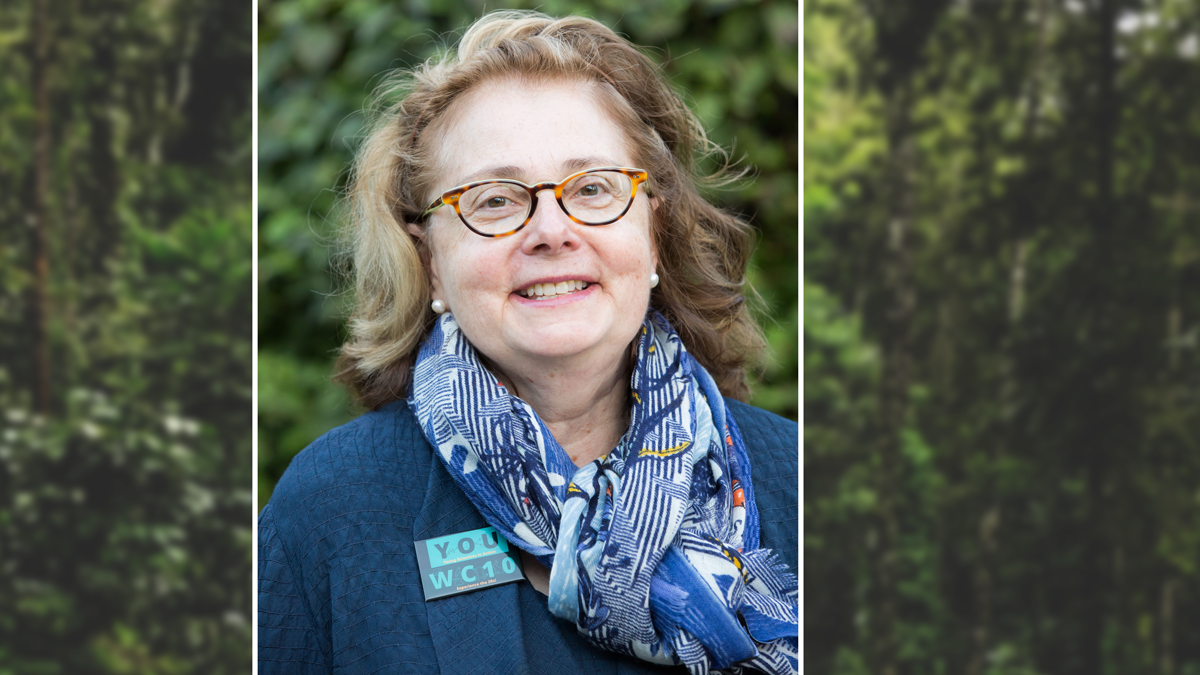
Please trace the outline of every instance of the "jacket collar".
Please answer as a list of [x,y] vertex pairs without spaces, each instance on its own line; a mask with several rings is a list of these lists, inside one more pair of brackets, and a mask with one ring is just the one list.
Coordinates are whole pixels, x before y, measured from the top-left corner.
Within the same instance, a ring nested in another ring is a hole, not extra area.
[[[518,584],[527,582],[518,582],[426,602],[428,625],[442,675],[467,675],[485,670],[489,672],[525,672],[527,665],[522,630]],[[424,503],[413,524],[413,540],[417,541],[485,527],[487,523],[447,472],[443,464],[430,446],[431,461]]]

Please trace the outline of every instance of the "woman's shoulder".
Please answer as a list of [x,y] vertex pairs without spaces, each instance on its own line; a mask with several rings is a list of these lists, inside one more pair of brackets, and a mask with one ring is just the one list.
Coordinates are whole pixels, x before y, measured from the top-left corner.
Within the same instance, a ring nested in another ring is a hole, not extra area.
[[329,517],[332,510],[353,509],[359,502],[373,502],[384,496],[391,501],[413,501],[418,508],[423,497],[432,452],[406,402],[397,401],[376,411],[372,411],[326,433],[295,456],[273,491],[270,501],[274,520],[291,520],[302,516]]
[[[294,458],[259,517],[259,636],[261,672],[329,672],[368,663],[390,663],[404,672],[437,672],[437,661],[429,637],[412,540],[423,509],[435,459],[407,405],[401,401],[364,415],[323,435]],[[296,659],[316,666],[304,671]],[[392,644],[382,648],[379,639]]]
[[732,399],[726,398],[727,408],[734,420],[750,459],[752,475],[756,485],[766,479],[785,488],[784,502],[794,502],[799,468],[799,434],[798,423],[762,409]]
[[759,513],[761,542],[763,547],[777,550],[786,564],[797,570],[799,545],[798,532],[799,492],[799,439],[797,423],[767,411],[734,400],[726,399],[728,407],[741,434],[750,459],[753,490]]
[[738,428],[749,450],[752,446],[758,450],[784,451],[794,458],[798,455],[799,445],[799,434],[798,423],[773,413],[730,398],[725,398],[727,409],[732,413]]

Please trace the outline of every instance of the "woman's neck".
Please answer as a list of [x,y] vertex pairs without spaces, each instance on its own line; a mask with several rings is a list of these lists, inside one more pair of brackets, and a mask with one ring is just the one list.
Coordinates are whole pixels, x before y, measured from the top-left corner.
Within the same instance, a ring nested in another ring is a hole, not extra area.
[[581,467],[612,450],[628,427],[628,403],[631,360],[626,351],[626,356],[606,366],[586,363],[554,363],[515,374],[493,367],[499,378],[510,390],[532,407],[574,463]]

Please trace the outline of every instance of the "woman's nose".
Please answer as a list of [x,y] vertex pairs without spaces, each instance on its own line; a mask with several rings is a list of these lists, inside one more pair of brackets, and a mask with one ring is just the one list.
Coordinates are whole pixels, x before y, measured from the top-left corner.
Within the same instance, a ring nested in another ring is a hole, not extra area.
[[553,254],[578,249],[581,242],[576,224],[570,219],[557,202],[552,189],[547,188],[538,192],[536,197],[540,200],[529,223],[525,229],[527,233],[522,245],[522,250],[528,254]]

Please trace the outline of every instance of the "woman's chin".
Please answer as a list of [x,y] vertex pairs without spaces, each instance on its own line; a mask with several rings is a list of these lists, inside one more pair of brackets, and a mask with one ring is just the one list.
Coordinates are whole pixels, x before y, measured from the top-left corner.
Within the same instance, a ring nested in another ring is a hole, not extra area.
[[561,359],[588,354],[604,342],[603,331],[599,330],[595,322],[578,322],[566,321],[521,332],[521,337],[516,341],[528,356],[550,359]]

